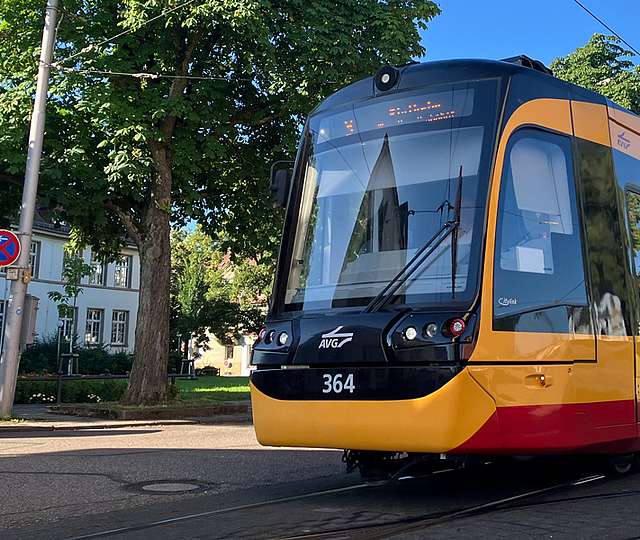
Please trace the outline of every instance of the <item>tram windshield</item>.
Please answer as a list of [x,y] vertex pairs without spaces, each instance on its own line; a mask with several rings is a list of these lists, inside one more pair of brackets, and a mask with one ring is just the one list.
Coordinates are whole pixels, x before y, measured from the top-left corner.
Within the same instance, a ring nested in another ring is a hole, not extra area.
[[[470,302],[475,295],[480,257],[480,239],[488,182],[489,157],[495,131],[496,81],[477,81],[472,83],[450,85],[423,92],[375,99],[364,104],[313,116],[308,123],[298,177],[301,182],[293,208],[295,232],[288,250],[286,285],[283,309],[289,311],[327,309],[367,305],[453,214],[458,184],[463,185],[459,228],[455,235],[449,235],[393,297],[388,304],[446,304],[450,306]],[[457,242],[457,261],[452,265],[452,242]],[[452,268],[457,270],[452,280]]]

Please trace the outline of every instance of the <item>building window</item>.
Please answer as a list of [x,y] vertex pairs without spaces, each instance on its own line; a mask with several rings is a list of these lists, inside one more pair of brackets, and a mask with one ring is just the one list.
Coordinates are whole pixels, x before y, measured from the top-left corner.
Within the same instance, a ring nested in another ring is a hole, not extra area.
[[89,284],[96,285],[106,285],[106,264],[102,259],[98,259],[96,255],[92,253],[91,258],[90,264],[92,268],[92,272],[89,277]]
[[127,346],[129,311],[118,310],[114,310],[112,314],[111,333],[111,346]]
[[63,323],[62,328],[62,336],[65,341],[70,341],[74,338],[77,333],[77,312],[78,308],[76,307],[73,312],[74,313],[70,316],[63,317],[60,319]]
[[33,278],[37,278],[39,275],[39,269],[41,249],[41,241],[32,241],[30,248],[29,260],[29,264],[31,268]]
[[228,360],[233,360],[234,354],[234,346],[232,345],[225,345],[225,358]]
[[[570,138],[532,129],[522,129],[513,136],[508,145],[501,187],[496,243],[494,281],[494,329],[503,330],[540,331],[542,319],[555,328],[567,323],[567,312],[571,311],[570,319],[574,322],[579,318],[572,306],[588,306],[587,302],[580,230],[578,223]],[[544,317],[539,315],[540,310],[552,310]],[[579,317],[585,317],[589,310],[581,309]],[[503,318],[504,322],[496,325],[496,320]]]
[[122,288],[131,288],[131,276],[132,256],[123,256],[115,263],[114,278],[114,286]]
[[86,322],[85,343],[89,345],[96,345],[102,343],[103,331],[104,309],[88,308]]

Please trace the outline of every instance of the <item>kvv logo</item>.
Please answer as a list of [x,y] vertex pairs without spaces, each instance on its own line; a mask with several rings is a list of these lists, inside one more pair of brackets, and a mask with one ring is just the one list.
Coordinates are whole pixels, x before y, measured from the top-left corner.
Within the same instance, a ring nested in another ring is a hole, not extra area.
[[330,332],[323,334],[318,349],[326,349],[331,348],[336,349],[340,348],[348,342],[352,341],[353,337],[353,332],[341,332],[344,326],[339,326]]
[[617,135],[617,142],[618,146],[619,146],[625,150],[629,149],[631,142],[625,135],[626,135],[624,130],[621,133]]

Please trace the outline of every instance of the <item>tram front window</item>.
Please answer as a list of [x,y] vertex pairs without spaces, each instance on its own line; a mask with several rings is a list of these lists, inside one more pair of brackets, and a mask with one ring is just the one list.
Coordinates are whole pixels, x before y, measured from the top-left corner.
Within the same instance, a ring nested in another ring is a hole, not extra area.
[[[306,310],[364,306],[398,273],[414,254],[452,215],[460,176],[463,186],[455,280],[452,280],[451,235],[442,243],[389,303],[432,304],[469,302],[475,293],[479,261],[478,244],[486,193],[489,148],[493,139],[495,82],[454,85],[431,93],[374,100],[369,104],[311,118],[307,129],[300,195],[294,210],[297,214],[284,299],[285,310]],[[487,94],[494,100],[485,103]],[[451,291],[455,281],[455,296]]]

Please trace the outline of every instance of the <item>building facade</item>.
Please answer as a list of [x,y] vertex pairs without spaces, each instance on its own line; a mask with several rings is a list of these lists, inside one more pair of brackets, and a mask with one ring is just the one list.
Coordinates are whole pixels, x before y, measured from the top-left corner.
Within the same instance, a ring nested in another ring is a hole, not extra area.
[[[112,352],[133,351],[139,292],[139,256],[135,247],[129,245],[122,250],[122,258],[117,263],[106,263],[94,255],[88,247],[81,254],[86,263],[93,267],[92,274],[82,280],[82,292],[77,299],[74,316],[61,320],[65,337],[76,335],[78,344],[89,346],[104,346]],[[62,276],[64,257],[64,246],[68,239],[68,230],[43,222],[35,221],[30,252],[32,279],[27,293],[38,299],[33,338],[40,339],[56,336],[60,321],[57,304],[49,298],[48,293],[52,291],[63,292],[64,281]],[[0,328],[4,328],[6,305],[10,284],[0,272]]]
[[205,346],[200,346],[192,341],[192,356],[194,359],[194,365],[196,369],[202,369],[208,367],[216,367],[222,376],[249,376],[251,369],[250,362],[251,352],[256,336],[249,334],[241,336],[231,344],[226,345],[217,340],[212,334],[207,334],[208,340]]

